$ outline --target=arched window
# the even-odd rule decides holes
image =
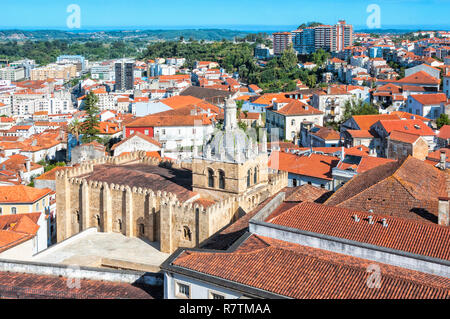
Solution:
[[[16,207],[12,207],[11,210],[11,214],[16,214],[17,210],[16,211]]]
[[[183,227],[184,239],[187,240],[191,241],[191,238],[192,234],[189,228],[190,227],[185,226]]]
[[[100,228],[101,223],[100,216],[98,215],[96,215],[97,226],[99,226]]]
[[[220,170],[219,173],[219,188],[221,189],[225,189],[225,175],[224,171]]]
[[[208,169],[208,187],[214,187],[214,171],[212,169]]]
[[[257,184],[258,178],[257,174],[258,176],[258,172],[257,169],[255,166],[254,173],[254,184]]]
[[[145,227],[143,223],[140,223],[139,226],[139,234],[141,235],[145,235]]]
[[[251,169],[249,169],[247,175],[247,187],[250,187],[251,185]]]
[[[121,219],[118,219],[117,224],[118,222],[118,227],[121,232],[122,229],[122,223]]]

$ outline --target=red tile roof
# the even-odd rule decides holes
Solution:
[[[368,130],[347,130],[345,131],[349,133],[348,134],[354,138],[374,138],[373,134]]]
[[[438,199],[442,193],[448,193],[449,189],[447,185],[447,173],[440,170],[413,157],[410,156],[402,162],[390,162],[376,167],[354,177],[335,192],[324,204],[367,211],[372,209],[375,214],[387,215],[411,219],[429,223],[437,223]]]
[[[388,298],[449,298],[450,279],[446,278],[435,276],[349,256],[260,236],[252,235],[234,252],[215,252],[185,251],[176,258],[171,265],[171,270],[182,268],[258,289],[279,295],[301,299],[346,299],[363,298],[367,299]],[[379,266],[383,275],[382,284],[379,289],[368,288],[367,281],[369,274],[366,269],[372,264]]]
[[[398,111],[394,111],[389,114],[393,115],[397,115],[399,118],[410,119],[418,119],[428,123],[431,120],[427,118],[422,116],[406,112]]]
[[[351,118],[356,122],[360,129],[361,130],[369,130],[371,126],[375,123],[380,120],[397,120],[400,118],[396,115],[384,114],[378,114],[374,115],[355,115]]]
[[[390,140],[403,142],[404,143],[412,144],[414,143],[419,139],[420,135],[407,132],[393,130],[390,134],[389,137]]]
[[[41,214],[42,213],[27,213],[25,214],[16,214],[6,215],[0,216],[0,252],[2,252],[20,244],[34,237],[39,229],[39,225],[37,223]]]
[[[436,105],[447,101],[447,98],[445,94],[441,93],[438,93],[434,94],[420,94],[412,95],[410,96],[423,105]]]
[[[428,74],[428,73],[424,71],[419,71],[395,82],[399,83],[403,83],[422,84],[436,85],[440,84],[440,80]]]
[[[41,189],[36,188],[22,185],[15,185],[13,186],[0,186],[0,203],[33,203],[42,198],[50,194],[52,190],[47,188]]]
[[[332,180],[332,168],[338,164],[339,160],[337,157],[317,154],[313,153],[308,156],[301,156],[289,153],[276,151],[272,151],[269,158],[268,166],[273,169],[284,171],[295,174],[313,177],[328,180]]]
[[[199,122],[203,125],[211,125],[211,120],[202,115],[190,116],[181,115],[171,116],[160,116],[156,114],[154,115],[150,115],[143,117],[137,119],[125,125],[130,128],[137,127],[151,127],[174,126],[191,126],[198,125],[197,122]]]
[[[444,125],[439,129],[439,133],[438,133],[437,137],[443,139],[450,139],[450,125]]]
[[[383,120],[379,121],[381,125],[388,134],[395,130],[396,131],[409,133],[416,134],[422,136],[434,136],[435,134],[432,129],[428,126],[422,121],[417,119],[415,120]]]
[[[277,99],[276,103],[283,103],[287,102],[287,104],[280,109],[276,111],[274,107],[267,108],[270,110],[276,113],[282,114],[286,116],[307,115],[319,115],[323,114],[323,112],[311,106],[298,100],[290,99]]]
[[[34,178],[36,179],[41,180],[56,180],[56,172],[67,169],[67,167],[55,167],[49,171],[46,172],[38,177]]]
[[[81,279],[79,287],[69,288],[67,284],[69,278],[55,276],[31,274],[15,272],[0,272],[0,294],[6,298],[15,298],[38,299],[44,298],[59,299],[115,299],[119,298],[132,299],[151,299],[160,295],[154,289],[144,289],[132,284],[106,281]]]
[[[279,215],[268,222],[278,225],[330,236],[392,249],[449,261],[450,257],[450,228],[437,225],[423,223],[395,217],[373,214],[356,210],[330,206],[309,202],[303,202]],[[369,215],[373,217],[374,224],[369,224],[368,219]],[[387,228],[382,225],[383,217],[387,222]],[[357,222],[353,217],[355,213],[361,221]]]
[[[322,127],[316,132],[311,134],[318,137],[326,141],[327,140],[340,140],[340,134],[336,131],[333,129],[326,127]]]

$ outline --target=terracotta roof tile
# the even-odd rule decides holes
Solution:
[[[429,223],[437,223],[438,196],[446,186],[446,173],[415,158],[410,156],[402,162],[390,162],[376,167],[354,177],[335,192],[325,203],[327,205],[350,208],[366,211],[372,209],[375,214],[389,215],[411,219]]]
[[[435,276],[335,253],[260,236],[252,235],[236,251],[223,253],[214,252],[186,251],[181,254],[173,261],[171,269],[183,268],[273,293],[293,298],[337,299],[358,298],[372,299],[385,298],[449,298],[450,279],[446,278]],[[371,263],[379,266],[383,275],[383,282],[380,289],[372,289],[368,287],[367,282],[368,277],[367,268]]]
[[[377,114],[375,115],[355,115],[352,117],[354,121],[358,124],[360,130],[369,130],[373,124],[380,120],[397,120],[400,118],[396,115],[384,114]]]
[[[49,194],[52,190],[47,188],[41,189],[31,187],[22,185],[13,186],[0,186],[0,203],[33,203],[38,200]]]
[[[338,164],[339,160],[337,157],[317,154],[312,154],[308,156],[301,156],[289,153],[276,151],[272,151],[269,158],[269,162],[268,166],[273,169],[284,171],[295,174],[314,177],[327,180],[332,180],[331,169]]]

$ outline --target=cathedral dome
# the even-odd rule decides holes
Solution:
[[[224,113],[224,129],[220,130],[216,129],[211,140],[204,145],[203,150],[203,158],[228,162],[233,162],[242,163],[249,159],[255,158],[259,153],[259,149],[257,141],[256,132],[252,131],[246,132],[238,126],[236,115],[236,105],[234,101],[230,99],[225,101]]]

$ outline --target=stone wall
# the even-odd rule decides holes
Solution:
[[[94,165],[105,164],[145,163],[151,165],[166,165],[176,168],[192,169],[192,163],[176,162],[169,162],[145,156],[145,152],[134,152],[124,156],[116,157],[107,156],[83,163],[78,167],[56,172],[57,202],[57,243],[91,227],[95,227],[99,232],[118,232],[130,237],[141,237],[153,241],[160,241],[160,251],[171,254],[177,247],[196,247],[216,232],[233,222],[238,218],[239,207],[247,213],[268,197],[287,186],[287,172],[278,172],[269,176],[267,172],[261,172],[261,179],[259,183],[237,195],[227,196],[214,204],[206,208],[196,203],[189,202],[181,203],[175,194],[159,190],[155,193],[153,190],[86,180],[83,176],[94,171]],[[243,171],[248,168],[242,167]]]

